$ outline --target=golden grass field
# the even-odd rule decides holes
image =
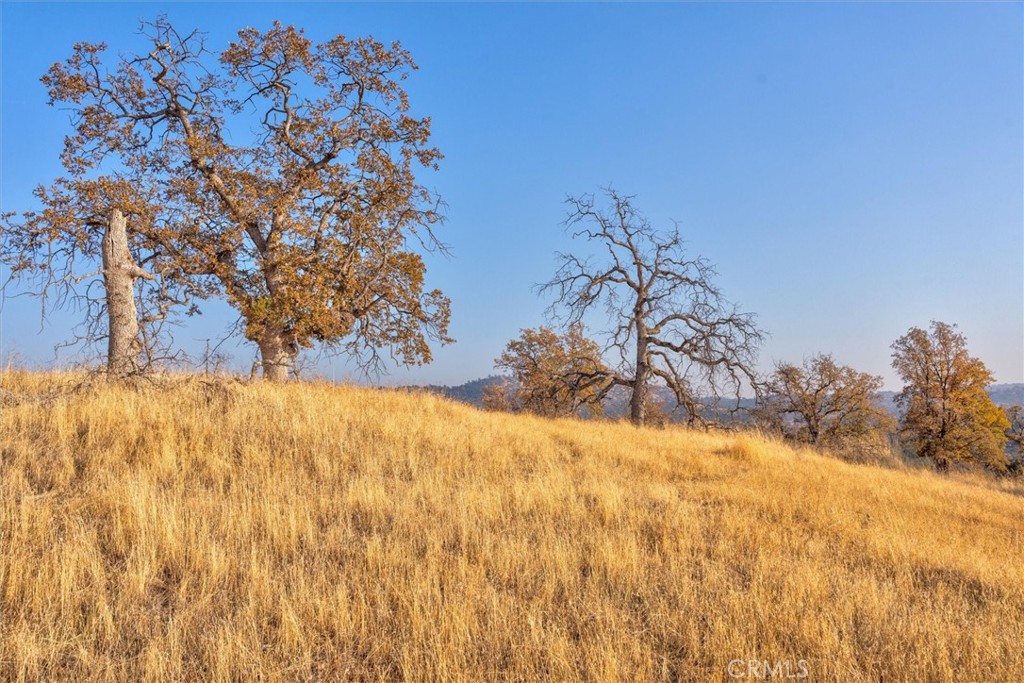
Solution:
[[[577,681],[720,681],[760,679],[730,677],[730,660],[787,661],[807,668],[807,681],[1024,681],[1024,498],[977,479],[960,480],[917,470],[855,465],[757,437],[486,413],[429,395],[313,384],[213,383],[183,378],[130,388],[96,383],[67,394],[78,376],[7,371],[2,377],[2,530],[0,679],[14,681]]]

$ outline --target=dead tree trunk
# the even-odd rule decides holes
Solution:
[[[102,242],[102,258],[108,326],[108,341],[107,370],[111,375],[123,376],[137,371],[140,348],[138,311],[135,298],[135,282],[138,278],[153,279],[152,275],[136,265],[129,249],[126,218],[122,211],[115,209],[111,211]]]
[[[630,418],[633,425],[642,426],[646,423],[648,384],[650,377],[650,360],[646,340],[647,332],[642,320],[637,319],[633,322],[637,339],[635,369],[630,400]]]
[[[634,425],[643,426],[646,421],[646,398],[647,388],[646,383],[638,379],[634,381],[630,403],[630,420]]]

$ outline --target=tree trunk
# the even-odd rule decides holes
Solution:
[[[809,440],[815,446],[819,445],[819,439],[820,437],[819,428],[816,421],[808,418],[807,423]]]
[[[285,330],[275,328],[271,322],[263,328],[262,334],[257,340],[260,350],[263,379],[275,382],[284,382],[288,380],[290,371],[294,366],[296,348],[289,340]],[[269,296],[273,299],[281,286],[281,274],[277,265],[280,230],[276,230],[284,220],[283,214],[275,212],[272,218],[271,235],[279,235],[274,239],[268,239],[260,249],[261,257],[264,264],[264,275]]]
[[[134,282],[140,277],[152,277],[135,264],[128,245],[127,222],[123,213],[115,208],[111,213],[102,241],[102,255],[106,305],[108,322],[108,346],[107,365],[108,373],[120,376],[127,375],[139,369],[138,361],[140,349],[138,312],[135,299]]]
[[[630,418],[633,425],[644,426],[646,419],[647,397],[648,391],[649,367],[646,344],[644,336],[645,332],[642,322],[636,320],[637,340],[637,347],[635,373],[630,401]]]
[[[288,380],[290,371],[294,366],[296,353],[292,344],[290,344],[283,332],[267,331],[258,342],[260,350],[264,379],[275,382],[283,382]]]
[[[646,379],[641,380],[639,373],[634,383],[630,403],[630,418],[632,423],[639,426],[644,426],[646,418],[646,412],[647,392]]]

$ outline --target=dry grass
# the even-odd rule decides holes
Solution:
[[[953,481],[925,472],[852,465],[749,436],[715,435],[483,413],[431,396],[306,384],[205,386],[194,380],[141,389],[100,386],[39,402],[16,399],[59,390],[71,377],[7,373],[1,379],[3,440],[0,680],[466,680],[728,681],[727,663],[734,659],[806,661],[811,681],[1011,681],[1024,674],[1024,500],[976,481]]]

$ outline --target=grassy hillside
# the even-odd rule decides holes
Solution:
[[[209,385],[193,380],[129,389],[95,385],[67,395],[70,377],[8,373],[2,376],[2,615],[0,680],[466,680],[727,681],[730,660],[805,661],[810,681],[1009,681],[1024,673],[1024,499],[983,485],[915,472],[852,465],[756,438],[489,414],[430,395],[313,385]]]

